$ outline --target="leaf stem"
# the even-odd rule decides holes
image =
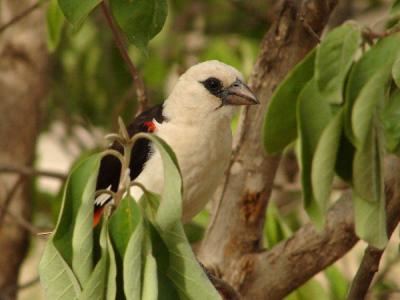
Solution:
[[[124,40],[120,31],[112,16],[112,14],[106,2],[104,0],[101,4],[102,10],[108,24],[113,34],[114,40],[117,47],[121,55],[127,66],[132,78],[134,84],[137,97],[139,105],[137,112],[139,114],[144,111],[147,107],[148,103],[148,99],[143,79],[141,77],[137,69],[130,58],[125,45]]]

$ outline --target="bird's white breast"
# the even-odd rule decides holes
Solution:
[[[211,198],[218,185],[223,177],[230,158],[232,141],[232,136],[230,128],[230,123],[228,118],[217,120],[213,120],[204,123],[200,126],[196,124],[191,125],[175,124],[172,122],[166,122],[157,125],[157,129],[155,133],[166,141],[176,154],[183,178],[183,214],[182,218],[184,222],[188,221],[202,209]],[[141,183],[149,190],[157,193],[161,193],[163,186],[163,175],[162,160],[157,150],[146,164],[142,172],[136,180]],[[136,200],[141,196],[140,190],[135,186],[131,191]]]

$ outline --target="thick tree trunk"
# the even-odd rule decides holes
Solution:
[[[259,56],[250,79],[250,85],[261,101],[261,105],[248,108],[242,113],[238,136],[238,142],[234,150],[234,154],[224,187],[215,210],[213,219],[208,229],[198,253],[199,259],[205,266],[215,270],[230,284],[244,296],[248,291],[243,290],[246,277],[250,272],[251,266],[241,259],[249,254],[258,252],[262,250],[262,237],[266,207],[270,196],[276,171],[280,160],[279,156],[266,155],[261,142],[260,133],[266,108],[273,91],[291,69],[313,48],[318,44],[319,36],[327,23],[330,15],[337,3],[337,0],[284,0],[279,16],[266,35],[262,44]]]
[[[48,58],[45,41],[44,23],[42,10],[36,10],[0,34],[0,163],[14,163],[20,165],[31,165],[34,157],[35,143],[39,127],[39,115],[40,103],[44,97],[46,72],[48,64]],[[15,299],[19,269],[25,255],[28,244],[28,232],[14,222],[12,218],[4,214],[0,229],[0,247],[1,251],[0,260],[0,299]],[[29,219],[31,210],[31,206],[29,194],[29,182],[23,179],[6,207],[11,213]],[[27,0],[2,0],[0,4],[0,24],[4,24],[30,6],[35,1]],[[4,212],[6,198],[19,179],[17,175],[0,174],[0,211]]]

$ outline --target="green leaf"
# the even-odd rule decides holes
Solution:
[[[81,291],[80,286],[77,279],[70,268],[57,249],[53,244],[51,238],[47,243],[39,265],[39,271],[41,284],[43,288],[47,299],[62,300],[66,300],[77,299]]]
[[[392,15],[396,14],[400,12],[400,0],[394,0],[392,5],[390,13],[392,14],[390,15]]]
[[[392,75],[395,82],[398,88],[400,88],[400,58],[398,58],[394,64],[392,70]]]
[[[370,78],[365,85],[361,90],[356,100],[353,108],[352,117],[352,126],[354,134],[356,146],[363,147],[366,141],[369,132],[372,125],[372,121],[376,112],[378,105],[383,102],[385,94],[385,89],[388,82],[388,76],[387,71],[383,69]]]
[[[168,9],[166,0],[137,0],[133,1],[125,0],[111,0],[110,3],[113,14],[118,24],[126,35],[129,41],[142,50],[146,48],[148,43],[155,35],[161,31],[166,19]]]
[[[353,164],[353,188],[356,194],[361,198],[367,201],[376,202],[381,202],[381,196],[383,191],[382,174],[381,170],[383,157],[379,148],[380,147],[381,139],[378,135],[376,125],[370,129],[367,138],[362,148],[357,148]]]
[[[315,200],[313,194],[311,182],[311,168],[313,156],[322,132],[329,122],[331,115],[331,111],[328,102],[324,101],[320,94],[315,80],[311,79],[306,85],[299,96],[297,108],[299,144],[299,149],[301,176],[303,202],[306,209],[313,221],[320,225],[324,214],[313,206]]]
[[[150,254],[147,254],[146,258],[145,259],[144,271],[143,280],[143,285],[142,300],[157,300],[158,298],[158,285],[157,270],[157,266],[155,258]]]
[[[334,266],[331,266],[326,269],[325,268],[324,274],[327,279],[329,283],[329,290],[331,294],[331,299],[345,299],[347,295],[349,286],[349,282],[346,278],[338,268]]]
[[[97,175],[101,158],[101,154],[96,154],[83,161],[71,173],[67,181],[63,196],[62,205],[55,231],[51,240],[69,266],[73,266],[74,270],[81,284],[86,281],[92,268],[92,252],[93,238],[92,234],[93,214],[93,202]],[[78,263],[77,258],[84,258],[88,260]],[[78,232],[77,225],[82,232]],[[77,244],[81,240],[83,244]]]
[[[101,3],[101,0],[58,0],[58,3],[64,15],[69,22],[74,26],[80,26],[83,22],[87,16],[97,5]]]
[[[54,51],[57,47],[59,43],[64,23],[64,16],[58,4],[58,0],[51,0],[48,6],[46,14],[47,30],[47,43],[49,51]]]
[[[358,237],[359,237],[371,245],[379,249],[383,249],[386,245],[388,241],[386,229],[386,219],[385,202],[383,198],[382,201],[371,202],[363,199],[357,195],[354,195],[353,198],[354,203],[355,219],[355,230]]]
[[[98,169],[99,169],[100,161],[96,155],[94,161],[95,165],[92,170],[92,176],[91,176],[85,180],[86,185],[80,195],[80,205],[74,220],[75,224],[73,229],[72,244],[72,268],[78,279],[83,286],[88,279],[92,270],[93,260],[93,256],[92,252],[93,246],[93,200],[95,197],[95,191]],[[68,197],[65,201],[72,201]]]
[[[126,196],[121,201],[118,207],[111,217],[109,228],[112,242],[115,248],[116,263],[118,271],[117,277],[118,291],[119,298],[122,298],[122,291],[124,290],[127,299],[140,299],[141,289],[141,259],[143,235],[143,222],[140,210],[134,199],[130,196]]]
[[[167,277],[167,273],[170,265],[169,252],[168,248],[162,239],[156,228],[150,223],[148,225],[150,235],[152,251],[153,255],[156,260],[157,264],[157,271],[158,293],[161,299],[166,300],[172,300],[179,299],[179,296],[174,285],[171,280]]]
[[[164,184],[159,207],[156,216],[156,222],[163,231],[173,226],[182,219],[182,180],[178,163],[175,155],[171,148],[161,139],[155,135],[147,134],[138,134],[137,136],[143,137],[151,140],[156,147],[161,156],[163,162],[164,178]]]
[[[108,231],[108,219],[103,221],[102,230],[101,228],[100,238],[101,256],[89,278],[88,282],[84,285],[82,293],[79,298],[79,300],[105,299],[110,300],[115,299],[116,291],[116,269],[114,253]]]
[[[141,292],[141,281],[142,249],[143,238],[144,232],[143,224],[144,223],[140,222],[137,227],[134,233],[131,237],[127,246],[126,250],[126,254],[123,261],[123,267],[124,289],[125,295],[127,300],[132,300],[139,299]]]
[[[290,294],[284,299],[287,300],[308,300],[312,299],[325,300],[330,300],[328,294],[318,281],[314,279],[311,279],[308,281],[299,288]]]
[[[174,283],[178,290],[180,297],[184,299],[199,300],[207,299],[211,300],[216,299],[222,299],[209,280],[199,264],[185,235],[181,224],[177,223],[174,227],[158,231],[169,249],[170,259],[167,275],[172,282]]]
[[[315,51],[312,51],[290,72],[277,88],[272,97],[264,119],[262,136],[265,150],[271,154],[281,152],[289,144],[294,141],[297,135],[296,114],[296,102],[299,94],[305,85],[313,75],[314,67]]]
[[[389,103],[384,107],[382,112],[380,116],[381,121],[383,125],[384,129],[386,144],[386,146],[390,152],[399,152],[400,140],[400,91],[396,91],[391,95]]]
[[[316,201],[323,212],[327,210],[331,188],[334,176],[336,159],[339,147],[340,138],[343,124],[343,110],[339,110],[324,130],[318,143],[312,163],[311,179],[313,192]]]
[[[348,23],[336,28],[327,34],[320,45],[317,49],[315,65],[315,77],[320,91],[324,99],[330,103],[339,104],[343,102],[343,88],[346,77],[353,61],[354,56],[358,48],[361,41],[361,32],[358,26],[353,23]]]
[[[274,201],[269,201],[267,212],[266,220],[264,228],[264,236],[267,243],[269,249],[273,247],[286,238],[289,238],[292,234],[291,228],[284,223],[277,207]]]
[[[400,32],[379,40],[369,51],[368,50],[354,66],[351,71],[347,82],[346,89],[345,114],[345,130],[346,134],[353,143],[355,139],[352,125],[352,112],[354,104],[361,91],[370,79],[378,72],[382,72],[386,74],[390,74],[392,66],[400,50]]]

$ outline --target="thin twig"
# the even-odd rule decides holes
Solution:
[[[53,171],[41,170],[37,170],[26,166],[6,165],[0,165],[0,173],[16,173],[20,174],[24,176],[39,176],[52,178],[57,179],[64,181],[68,178],[65,174]]]
[[[321,42],[321,40],[319,36],[308,23],[305,19],[303,15],[299,15],[299,19],[303,26],[306,31],[319,43]]]
[[[101,5],[103,12],[108,24],[112,31],[115,43],[120,53],[128,68],[132,78],[135,88],[139,106],[137,113],[138,114],[144,111],[147,107],[148,103],[148,99],[146,93],[144,82],[139,74],[137,69],[130,58],[125,45],[124,40],[118,26],[115,22],[113,18],[109,8],[104,0]]]
[[[7,212],[8,217],[11,217],[11,219],[7,218],[7,222],[11,221],[24,229],[34,236],[37,237],[41,238],[45,238],[46,237],[42,235],[43,231],[50,231],[46,228],[39,228],[35,226],[21,216],[16,214],[9,210]]]
[[[40,7],[40,1],[39,1],[35,3],[10,20],[4,24],[0,26],[0,34],[1,34],[10,27],[18,22]]]
[[[18,189],[23,181],[24,177],[22,176],[20,176],[16,181],[8,193],[3,203],[0,208],[0,229],[4,219],[7,212],[12,199],[18,190]]]
[[[392,29],[381,32],[376,32],[372,30],[369,28],[365,28],[362,32],[362,36],[364,40],[365,41],[369,44],[373,44],[374,40],[384,38],[389,36],[390,35],[400,32],[400,27],[396,27],[395,29]]]

